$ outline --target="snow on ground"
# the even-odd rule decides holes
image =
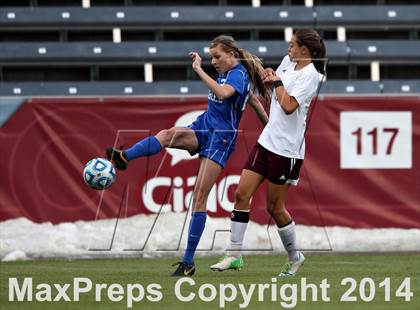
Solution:
[[[0,260],[7,261],[42,258],[82,258],[105,257],[126,257],[135,256],[152,257],[169,255],[174,256],[180,256],[185,248],[189,220],[184,213],[167,213],[162,215],[155,221],[157,215],[137,215],[129,218],[101,220],[89,222],[81,221],[54,225],[50,223],[34,223],[25,218],[21,218],[0,222]],[[361,252],[398,252],[413,251],[420,252],[420,229],[354,229],[342,227],[320,227],[297,225],[297,235],[300,248],[306,251]],[[260,225],[250,221],[245,237],[244,244],[245,254],[283,254],[284,251],[274,226]],[[198,255],[220,255],[228,245],[230,219],[208,217],[205,230],[199,246]]]

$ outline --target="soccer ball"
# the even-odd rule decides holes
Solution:
[[[102,158],[94,158],[88,162],[85,166],[83,173],[83,177],[86,184],[90,187],[96,190],[101,190],[109,188],[114,182],[116,178],[116,174],[115,169],[111,162],[106,159]]]

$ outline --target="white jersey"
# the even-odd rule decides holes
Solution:
[[[275,73],[281,78],[287,93],[295,98],[299,105],[297,109],[292,113],[288,115],[284,112],[277,100],[277,97],[274,90],[271,100],[269,120],[258,140],[262,146],[272,152],[285,157],[303,159],[305,151],[304,135],[306,124],[306,118],[309,106],[317,91],[319,80],[319,75],[312,62],[299,70],[295,70],[296,62],[290,61],[289,56],[285,56]]]

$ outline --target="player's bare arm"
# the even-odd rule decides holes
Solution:
[[[276,95],[278,103],[279,103],[283,110],[287,114],[291,114],[297,109],[299,105],[295,98],[289,95],[282,84],[276,84],[276,81],[281,81],[281,77],[277,76],[274,70],[270,68],[263,71],[263,80],[265,84],[270,84],[274,87],[274,91]]]
[[[248,100],[248,104],[252,107],[258,118],[264,126],[268,123],[268,115],[265,110],[263,105],[259,100],[254,94],[250,93]]]

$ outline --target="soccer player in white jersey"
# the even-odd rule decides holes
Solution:
[[[288,55],[284,57],[276,71],[270,68],[265,70],[262,77],[264,81],[273,88],[268,122],[258,140],[243,169],[235,196],[235,204],[231,216],[231,222],[230,245],[227,254],[217,263],[210,267],[214,270],[240,269],[244,266],[241,252],[244,235],[249,219],[250,199],[264,180],[268,180],[267,193],[267,210],[274,220],[277,226],[279,235],[288,255],[287,261],[280,272],[279,277],[294,276],[305,259],[304,255],[298,250],[296,242],[295,224],[290,214],[285,207],[285,199],[290,185],[297,185],[299,178],[299,171],[303,162],[305,150],[304,136],[306,124],[306,117],[310,104],[317,92],[319,81],[319,73],[324,74],[324,59],[326,52],[323,40],[316,31],[309,29],[301,29],[296,31],[292,37],[288,50]]]
[[[121,150],[110,147],[106,151],[107,157],[112,160],[118,170],[125,170],[129,162],[137,158],[154,155],[160,152],[163,148],[168,147],[186,150],[193,155],[198,153],[200,158],[200,167],[193,193],[192,212],[188,233],[187,247],[182,260],[174,265],[178,266],[172,276],[192,276],[195,272],[194,255],[204,229],[207,215],[206,208],[208,196],[219,175],[235,148],[240,120],[247,103],[251,104],[258,116],[263,109],[258,100],[250,93],[250,89],[258,91],[268,100],[269,96],[262,79],[263,68],[259,59],[244,49],[238,48],[233,38],[226,35],[220,35],[213,40],[210,46],[211,63],[220,75],[215,82],[202,68],[202,60],[198,53],[191,51],[192,67],[200,78],[209,89],[208,100],[208,109],[187,127],[175,127],[158,132],[155,136],[148,137],[140,141],[126,150]]]

